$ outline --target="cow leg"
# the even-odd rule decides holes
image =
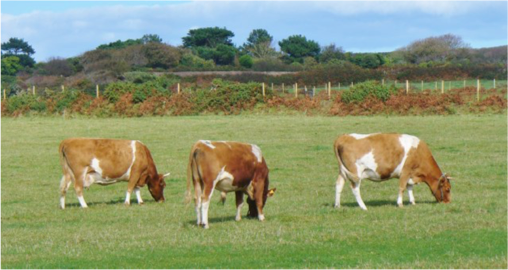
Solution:
[[[85,178],[87,177],[88,167],[85,167],[83,172],[82,175],[74,175],[75,180],[74,182],[74,186],[77,197],[80,204],[82,208],[86,208],[88,207],[84,199],[83,194],[83,190]]]
[[[408,183],[407,188],[409,199],[410,203],[413,205],[415,205],[415,199],[413,193],[413,186],[415,185]]]
[[[240,221],[241,219],[241,209],[243,205],[243,195],[244,195],[242,191],[237,191],[235,192],[236,198],[236,208],[237,210],[235,219],[236,221]]]
[[[141,197],[140,187],[136,187],[134,190],[137,198],[138,204],[140,204],[140,205],[144,203]]]
[[[201,197],[202,202],[201,205],[202,223],[204,228],[207,229],[209,228],[208,217],[208,213],[210,202],[213,192],[213,186],[207,186],[205,185],[204,191]]]
[[[351,181],[351,188],[354,195],[356,199],[358,204],[363,210],[367,210],[367,208],[363,201],[361,197],[360,190],[361,179],[357,182]]]
[[[202,202],[201,197],[202,199],[202,187],[200,183],[195,181],[192,183],[194,184],[195,196],[194,195],[195,203],[195,209],[197,217],[197,225],[200,226],[202,225],[202,213],[201,215]]]
[[[134,171],[136,172],[132,172],[131,170],[131,175],[129,176],[128,189],[127,187],[126,198],[124,203],[126,206],[130,206],[130,198],[132,193],[136,187],[137,184],[140,179],[141,173],[137,172],[137,170]],[[138,204],[140,203],[139,201],[140,197],[138,197]],[[136,195],[138,195],[137,193],[136,191]]]
[[[401,176],[399,180],[399,191],[398,195],[397,204],[399,207],[403,207],[403,193],[405,190],[407,186],[408,182],[408,177]],[[411,192],[412,194],[412,191]],[[414,198],[413,199],[414,201]]]
[[[66,174],[62,176],[62,177],[60,185],[60,195],[61,193],[60,200],[60,205],[61,209],[65,209],[65,199],[67,191],[70,186],[71,182],[71,176],[68,174]]]
[[[334,207],[339,208],[340,206],[340,199],[341,193],[343,189],[345,182],[345,181],[344,177],[340,174],[339,175],[336,184],[336,191],[335,202]]]

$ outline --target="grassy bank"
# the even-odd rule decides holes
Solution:
[[[228,116],[116,118],[93,119],[85,118],[65,119],[61,117],[2,118],[2,181],[1,198],[2,230],[1,251],[3,268],[507,268],[507,115],[475,115],[384,117],[303,117],[297,116]],[[396,180],[380,183],[362,182],[362,196],[370,211],[360,210],[348,186],[344,189],[341,209],[333,209],[335,179],[337,175],[337,164],[331,147],[337,135],[351,132],[361,133],[384,132],[398,132],[416,135],[427,142],[442,169],[456,179],[452,184],[452,204],[437,204],[425,184],[414,187],[417,206],[409,206],[406,193],[404,209],[396,208],[398,184]],[[210,230],[196,228],[193,205],[183,204],[186,181],[186,163],[190,148],[197,139],[244,141],[259,144],[270,168],[271,187],[277,187],[276,195],[268,201],[265,210],[266,222],[246,219],[235,223],[234,195],[230,193],[224,206],[218,204],[219,193],[215,192],[210,211]],[[162,204],[155,203],[146,188],[141,191],[146,205],[125,207],[123,203],[126,187],[124,183],[108,186],[93,185],[84,195],[90,209],[81,209],[72,188],[67,197],[68,208],[62,211],[58,207],[58,189],[61,173],[58,158],[58,144],[62,139],[76,136],[137,139],[143,141],[151,150],[159,172],[172,172],[165,191],[167,201]]]

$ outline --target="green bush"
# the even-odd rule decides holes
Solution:
[[[11,113],[18,111],[32,111],[43,112],[47,110],[46,102],[40,97],[35,96],[30,94],[22,94],[24,95],[12,96],[8,99],[7,106],[7,110]]]
[[[108,85],[104,91],[104,95],[110,102],[114,103],[118,101],[122,95],[126,94],[127,93],[132,93],[135,91],[136,87],[137,86],[133,83],[129,82],[116,82]]]
[[[227,81],[220,79],[214,79],[212,83],[214,86],[214,90],[197,90],[191,103],[194,103],[196,111],[200,112],[208,110],[209,111],[221,111],[227,113],[236,113],[245,108],[248,108],[254,104],[263,101],[263,98],[260,84],[252,82],[248,83],[242,83]],[[266,89],[266,95],[271,96],[272,94],[270,90]]]
[[[388,100],[392,94],[396,92],[395,86],[384,86],[376,81],[367,81],[365,82],[359,83],[355,85],[349,89],[344,91],[342,94],[342,101],[346,103],[359,102],[363,101],[368,97],[372,97],[384,101]]]
[[[253,60],[251,56],[247,54],[240,57],[239,60],[240,65],[246,68],[252,68],[253,64]]]
[[[55,99],[57,100],[56,105],[57,112],[58,111],[62,111],[67,108],[71,108],[69,107],[78,99],[79,93],[77,90],[71,89],[69,90],[64,92],[60,92],[55,94]]]

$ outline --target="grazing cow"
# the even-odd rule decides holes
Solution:
[[[399,178],[399,192],[397,202],[398,206],[403,207],[403,192],[407,187],[410,203],[415,204],[412,190],[414,185],[423,182],[427,184],[438,202],[450,203],[451,199],[450,188],[450,178],[439,168],[426,143],[414,136],[403,134],[348,134],[340,136],[335,140],[334,149],[339,165],[339,174],[336,184],[336,190],[335,207],[340,207],[340,196],[346,179],[350,180],[353,193],[360,207],[365,210],[367,209],[360,195],[360,184],[363,179],[368,179],[374,181],[383,181],[392,178]]]
[[[258,217],[260,221],[264,221],[263,208],[268,197],[274,195],[275,189],[269,190],[268,168],[259,147],[255,145],[236,142],[230,142],[220,141],[215,142],[200,140],[193,145],[190,155],[187,173],[187,201],[190,201],[191,195],[190,187],[192,181],[195,192],[195,201],[198,226],[209,227],[208,220],[208,211],[211,197],[214,189],[220,190],[223,200],[227,192],[235,192],[236,198],[236,205],[237,211],[235,221],[241,221],[241,208],[243,204],[243,197],[244,193],[248,195],[247,201],[249,205],[248,217]]]
[[[128,181],[128,186],[125,202],[126,206],[130,204],[130,196],[133,190],[135,191],[139,205],[143,203],[140,194],[140,188],[147,184],[150,192],[154,199],[159,202],[164,202],[163,190],[166,185],[163,178],[170,174],[158,174],[150,152],[146,146],[139,141],[133,140],[98,139],[78,138],[72,138],[62,141],[59,147],[61,165],[63,170],[63,176],[61,180],[60,189],[61,195],[60,200],[61,208],[65,209],[65,199],[66,193],[72,181],[81,207],[86,208],[87,205],[83,197],[83,188],[88,188],[94,183],[102,185],[107,185],[115,183],[119,181]]]

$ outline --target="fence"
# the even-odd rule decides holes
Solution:
[[[457,89],[469,87],[475,87],[477,90],[477,99],[479,100],[481,89],[495,89],[500,88],[507,89],[507,80],[482,80],[478,79],[460,80],[447,81],[443,80],[437,81],[421,81],[417,82],[413,81],[392,81],[383,79],[380,83],[388,86],[392,85],[399,89],[403,88],[408,93],[428,91],[439,93],[444,93],[452,89]],[[313,97],[321,92],[326,91],[330,98],[333,92],[348,90],[355,85],[354,83],[342,85],[340,82],[335,84],[329,82],[314,86],[300,85],[296,83],[292,85],[286,85],[283,83],[279,85],[261,83],[263,96],[265,96],[268,88],[274,93],[279,94],[288,94],[296,96],[294,97],[305,96]],[[27,93],[31,93],[36,96],[36,86],[27,89]],[[100,95],[100,89],[99,85],[96,85],[95,90],[95,95],[98,99]],[[183,90],[178,82],[176,86],[176,92],[179,93]],[[7,97],[6,89],[3,89],[3,99],[5,100]],[[66,89],[64,85],[60,86],[63,93]]]

